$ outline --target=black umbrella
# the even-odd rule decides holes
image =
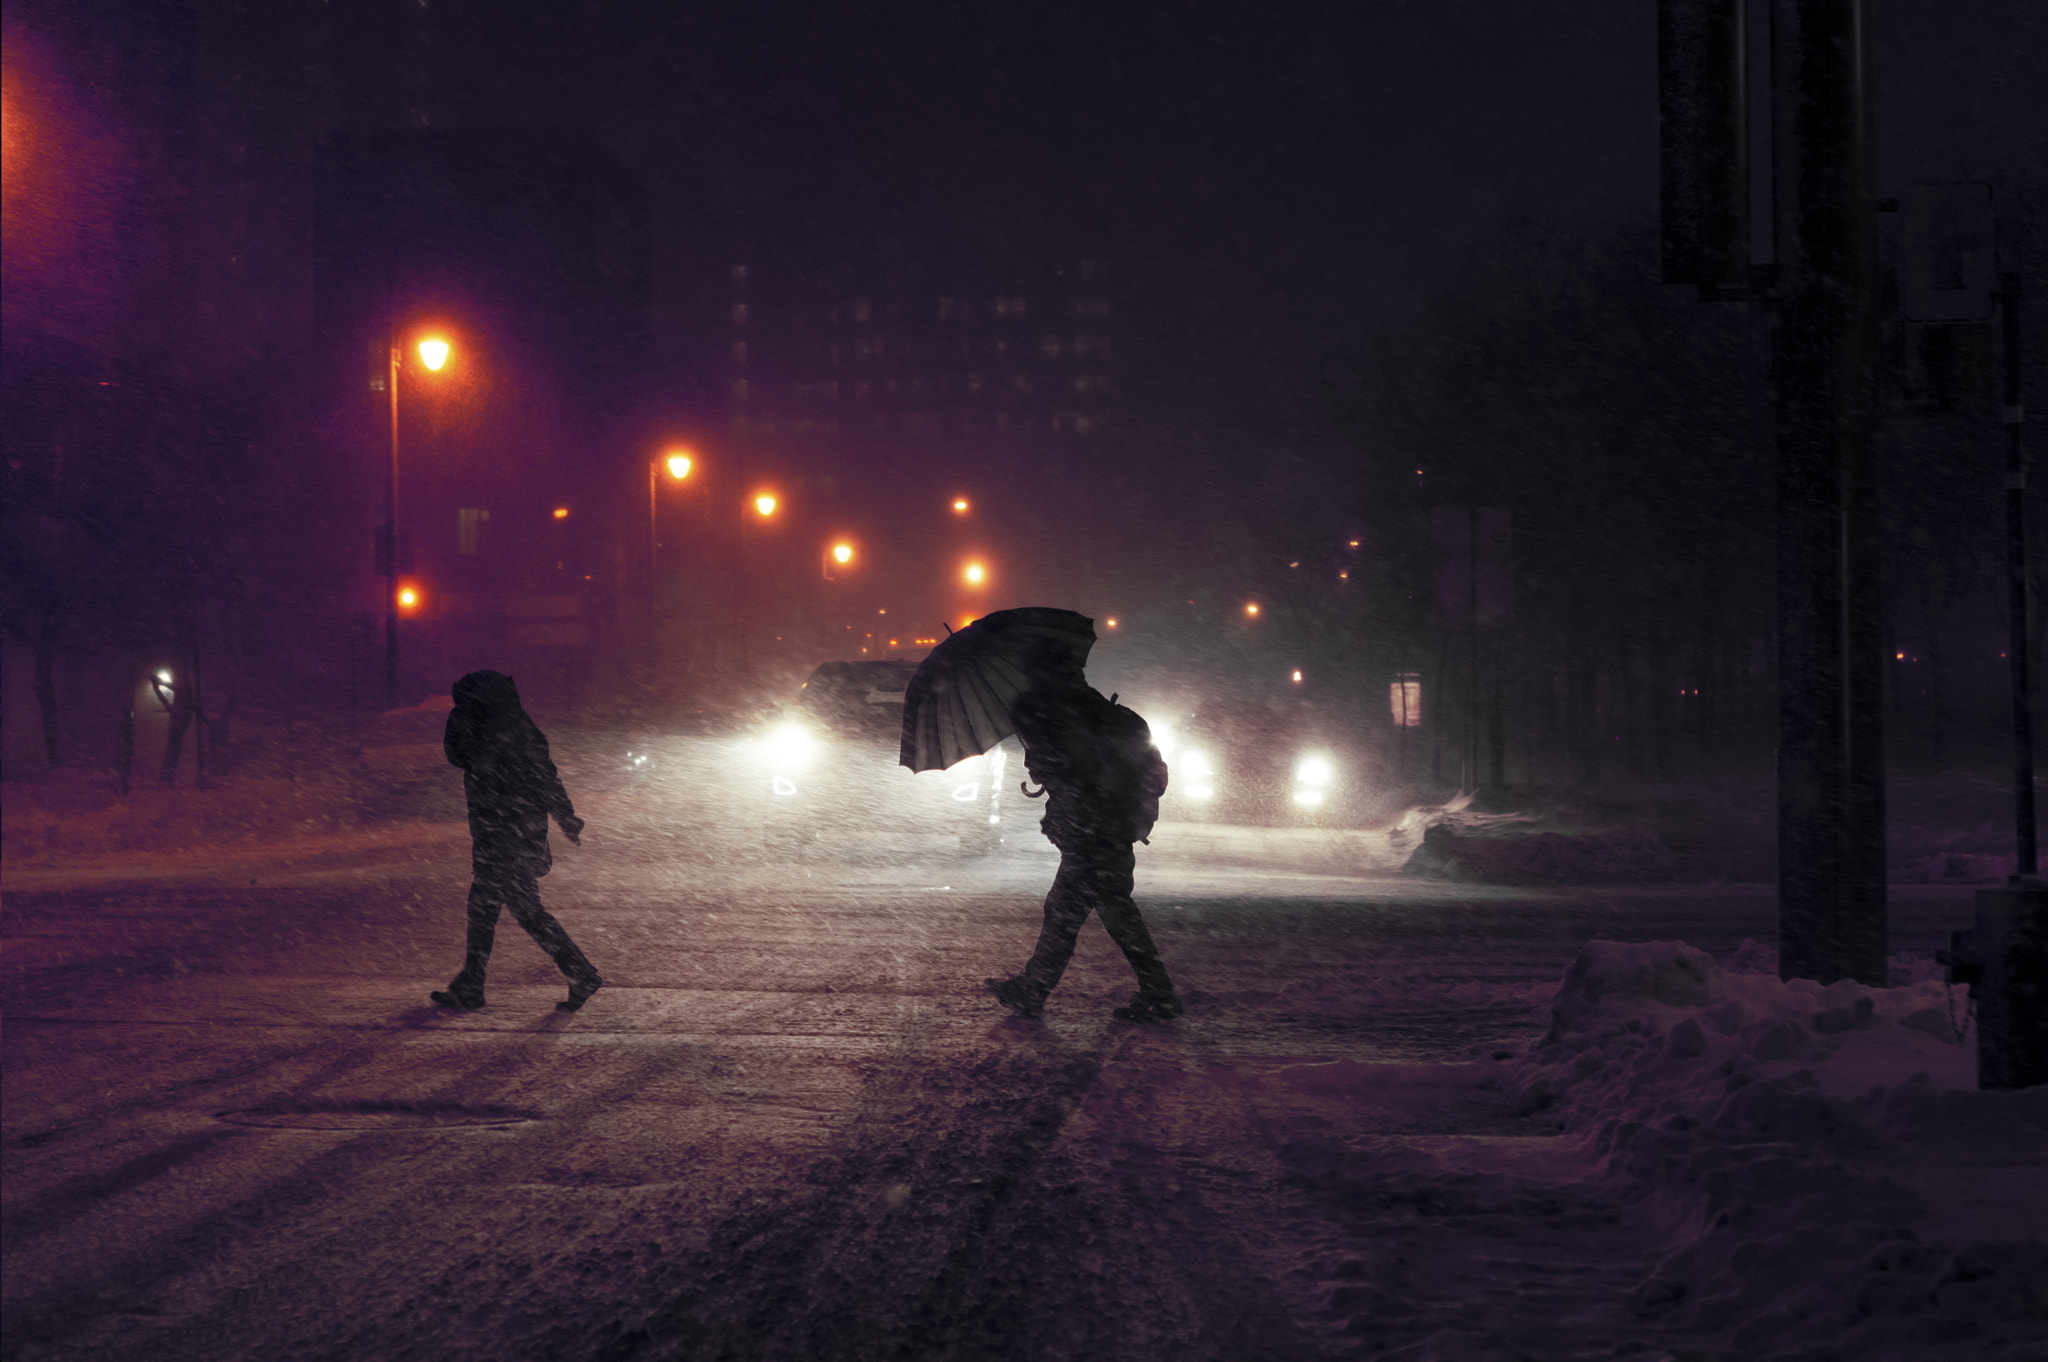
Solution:
[[[922,662],[908,685],[905,698],[900,763],[913,771],[942,770],[988,750],[1015,731],[1010,716],[1010,704],[1042,673],[1083,667],[1096,636],[1091,619],[1072,611],[1045,607],[1021,607],[985,615],[943,641]]]

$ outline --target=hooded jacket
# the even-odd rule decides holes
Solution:
[[[547,740],[522,707],[512,677],[488,669],[463,676],[453,687],[454,706],[444,732],[444,750],[450,763],[462,769],[476,870],[545,875],[552,867],[547,827],[550,814],[572,832],[580,825],[550,755]]]

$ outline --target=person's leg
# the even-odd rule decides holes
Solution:
[[[1059,981],[1073,953],[1078,933],[1090,910],[1082,862],[1078,858],[1063,851],[1057,876],[1044,902],[1041,931],[1030,959],[1017,977],[1028,1000],[1040,1005]]]
[[[506,899],[505,886],[495,877],[478,873],[473,880],[467,900],[467,939],[464,965],[445,990],[432,996],[437,1003],[473,1009],[484,1005],[486,971],[494,943],[495,925]]]
[[[1129,844],[1090,848],[1089,875],[1094,906],[1105,928],[1134,971],[1139,991],[1131,1005],[1142,1010],[1148,1020],[1178,1015],[1181,1006],[1149,930],[1133,899],[1135,857]],[[1131,1009],[1118,1009],[1118,1016],[1125,1016]]]
[[[578,1007],[601,983],[600,976],[555,917],[546,911],[541,902],[537,879],[522,875],[507,898],[514,918],[549,956],[571,984],[571,1003]]]

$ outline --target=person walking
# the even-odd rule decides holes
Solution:
[[[1142,718],[1089,686],[1081,670],[1047,648],[1033,658],[1031,685],[1010,704],[1009,715],[1024,746],[1026,768],[1047,800],[1041,831],[1061,851],[1060,867],[1044,904],[1042,928],[1032,955],[1018,975],[984,982],[1001,1005],[1023,1017],[1037,1017],[1072,956],[1079,930],[1091,912],[1097,914],[1135,973],[1139,990],[1128,1004],[1113,1009],[1117,1019],[1158,1024],[1180,1016],[1184,1008],[1133,898],[1136,841],[1148,840],[1166,784],[1166,770]]]
[[[523,709],[512,677],[487,669],[465,675],[453,685],[454,708],[447,721],[443,747],[450,763],[462,769],[472,843],[473,879],[467,902],[467,947],[464,965],[445,990],[429,994],[436,1005],[467,1011],[484,1007],[486,973],[500,911],[507,908],[569,980],[569,997],[556,1008],[573,1013],[603,984],[600,976],[560,924],[542,905],[537,881],[552,868],[547,822],[551,815],[572,844],[579,844],[584,822],[576,816],[550,755],[546,738]]]

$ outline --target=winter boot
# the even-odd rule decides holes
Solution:
[[[1167,994],[1161,997],[1150,997],[1142,993],[1134,996],[1129,1004],[1115,1008],[1112,1015],[1119,1020],[1152,1024],[1164,1023],[1180,1016],[1183,1011],[1182,1001],[1174,994]]]
[[[1041,1014],[1044,1000],[1034,994],[1022,980],[1017,978],[999,979],[990,978],[983,981],[986,988],[1002,1006],[1021,1017],[1036,1018]]]
[[[568,998],[555,1004],[557,1010],[565,1012],[576,1012],[602,986],[603,980],[597,974],[593,973],[585,977],[572,981]]]

